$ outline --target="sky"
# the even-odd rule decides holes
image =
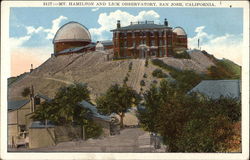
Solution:
[[[239,8],[148,8],[144,7],[138,8],[130,8],[126,7],[120,8],[101,8],[79,7],[75,8],[57,7],[19,7],[10,9],[9,27],[11,59],[11,76],[16,76],[24,72],[29,71],[31,63],[36,68],[50,57],[53,52],[53,47],[52,40],[57,30],[64,24],[71,21],[76,21],[82,24],[90,30],[92,41],[105,40],[112,40],[112,34],[110,30],[116,28],[117,19],[121,21],[121,26],[129,25],[131,21],[155,20],[153,21],[158,24],[163,24],[165,18],[167,18],[168,22],[171,27],[181,26],[186,32],[188,36],[188,48],[197,48],[197,42],[199,37],[201,48],[212,54],[218,58],[226,58],[231,60],[240,65],[241,65],[243,36],[243,9]]]

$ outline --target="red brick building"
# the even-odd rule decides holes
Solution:
[[[130,26],[121,27],[119,19],[117,22],[117,29],[111,30],[113,33],[114,57],[115,58],[143,58],[155,56],[159,57],[170,56],[174,52],[181,50],[187,50],[187,35],[183,28],[179,27],[173,28],[168,26],[166,18],[163,25],[153,23],[155,21],[145,21],[131,22]]]

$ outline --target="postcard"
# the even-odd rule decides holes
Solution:
[[[244,1],[86,1],[3,1],[1,8],[1,150],[1,159],[249,159],[249,3]]]

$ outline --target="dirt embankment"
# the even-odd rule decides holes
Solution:
[[[36,92],[46,95],[53,98],[58,88],[76,82],[87,83],[91,92],[91,96],[93,100],[98,96],[106,91],[111,85],[117,83],[121,85],[128,72],[129,75],[127,84],[139,92],[141,87],[140,84],[141,80],[144,80],[146,85],[143,89],[144,90],[148,89],[153,80],[161,81],[152,76],[152,73],[157,67],[151,64],[150,61],[147,67],[145,65],[145,59],[115,60],[117,61],[107,61],[107,56],[102,52],[95,52],[90,52],[86,54],[82,53],[78,54],[66,55],[50,58],[44,63],[33,71],[32,73],[28,74],[20,80],[14,83],[9,87],[8,92],[9,99],[21,99],[21,93],[24,88],[33,85]],[[186,69],[191,69],[200,72],[205,72],[207,68],[214,64],[211,60],[199,51],[191,51],[190,53],[191,59],[177,59],[168,57],[160,58],[166,63],[172,66],[183,70]],[[132,61],[132,69],[129,73],[129,65]],[[145,73],[146,79],[144,76]]]

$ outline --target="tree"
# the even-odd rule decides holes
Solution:
[[[23,93],[21,93],[23,97],[26,97],[30,95],[31,91],[29,87],[25,87],[22,92]]]
[[[84,120],[88,119],[89,115],[91,114],[90,110],[85,109],[78,105],[83,100],[90,101],[89,93],[90,93],[86,85],[78,83],[76,83],[69,86],[63,87],[60,88],[56,94],[55,98],[52,100],[48,102],[43,103],[35,112],[35,114],[32,118],[39,120],[47,120],[47,119],[57,124],[70,124],[74,122],[78,124],[83,124]]]
[[[240,146],[239,133],[235,132],[235,126],[241,119],[241,105],[240,101],[234,98],[222,97],[218,99],[212,99],[208,98],[203,95],[194,93],[190,94],[186,94],[182,89],[178,87],[178,83],[170,83],[164,80],[161,82],[159,87],[151,86],[150,90],[145,92],[144,96],[145,100],[144,105],[144,109],[138,110],[138,115],[140,122],[145,130],[159,134],[163,137],[164,143],[168,145],[171,152],[226,152],[232,149],[239,150]],[[237,142],[231,145],[232,140]]]
[[[96,102],[97,104],[98,110],[102,113],[108,115],[112,113],[115,113],[119,115],[120,117],[120,123],[122,129],[124,127],[123,123],[123,119],[127,110],[133,106],[134,105],[138,105],[140,100],[139,94],[134,90],[126,85],[120,86],[117,84],[115,84],[110,87],[105,94],[97,98]]]

